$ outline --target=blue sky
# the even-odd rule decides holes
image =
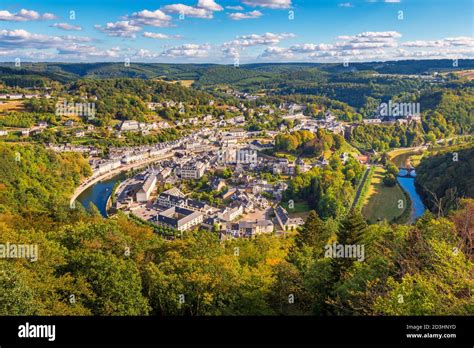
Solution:
[[[176,0],[156,1],[88,0],[26,1],[8,2],[0,0],[0,61],[12,61],[19,57],[22,61],[58,61],[71,62],[120,61],[126,60],[145,62],[210,62],[228,64],[234,63],[299,61],[312,62],[372,61],[377,60],[441,58],[474,58],[473,0],[358,0],[352,1],[316,0]]]

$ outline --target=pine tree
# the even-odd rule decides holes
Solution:
[[[360,213],[354,210],[351,210],[344,220],[343,220],[337,233],[336,232],[338,245],[344,245],[342,246],[359,244],[367,225],[364,219]],[[340,258],[335,257],[331,261],[333,272],[333,282],[337,282],[344,277],[346,271],[353,263],[355,259],[346,257]]]
[[[320,246],[321,237],[324,232],[324,222],[320,218],[316,212],[317,211],[312,210],[309,214],[304,226],[295,238],[295,244],[297,248],[301,249],[305,245],[312,247],[316,247]]]

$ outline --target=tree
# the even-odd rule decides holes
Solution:
[[[309,246],[313,248],[317,247],[321,247],[321,239],[324,233],[324,223],[319,217],[316,211],[312,210],[309,214],[307,218],[304,226],[299,231],[295,238],[295,244],[297,248],[301,249],[305,245]]]
[[[337,243],[344,246],[353,245],[357,245],[361,241],[367,225],[361,214],[355,210],[351,210],[341,224],[336,234],[337,238]],[[344,278],[347,270],[355,260],[344,257],[342,258],[332,258],[333,280],[336,282]]]

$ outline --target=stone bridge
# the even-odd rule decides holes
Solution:
[[[416,177],[416,173],[415,168],[411,167],[412,168],[399,168],[398,178],[399,177],[405,177],[412,178]]]

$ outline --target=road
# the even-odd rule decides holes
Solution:
[[[351,210],[354,209],[358,202],[362,189],[365,185],[365,183],[369,174],[371,167],[368,167],[365,172],[361,182],[358,188],[353,202],[351,208]]]

